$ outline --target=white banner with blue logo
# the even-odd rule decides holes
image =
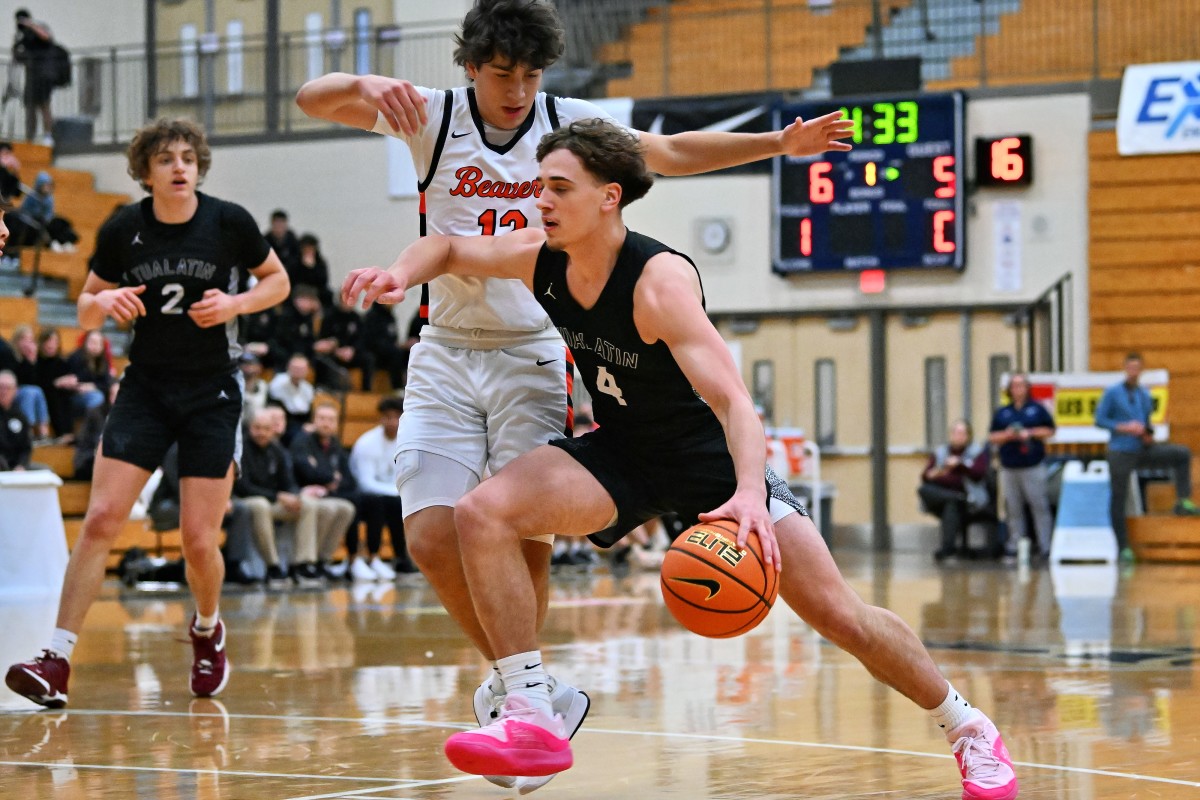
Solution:
[[[1200,151],[1200,62],[1176,62],[1130,66],[1126,68],[1122,82],[1117,125],[1118,152],[1122,155]]]

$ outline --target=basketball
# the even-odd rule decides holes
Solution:
[[[756,534],[751,533],[745,550],[736,546],[738,526],[728,519],[697,524],[681,534],[666,553],[661,572],[661,588],[666,606],[678,622],[692,632],[711,638],[727,638],[743,634],[757,626],[770,610],[778,592],[778,573],[774,567],[765,564],[761,545]]]

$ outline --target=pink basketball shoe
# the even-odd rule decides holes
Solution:
[[[523,694],[514,692],[507,695],[504,707],[497,720],[479,729],[456,733],[446,741],[445,750],[447,757],[455,767],[470,774],[512,776],[544,776],[563,771],[573,765],[570,742],[561,717],[556,714],[551,716],[533,706]]]
[[[1018,782],[1009,753],[995,725],[979,709],[974,709],[969,719],[953,730],[947,732],[947,740],[952,743],[952,748],[962,776],[963,800],[1012,800],[1018,796]]]

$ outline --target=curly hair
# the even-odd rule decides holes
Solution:
[[[623,128],[605,119],[596,118],[575,121],[544,136],[539,144],[536,155],[539,163],[552,151],[564,149],[578,157],[588,171],[605,183],[618,183],[623,190],[619,206],[623,208],[646,194],[653,184],[653,177],[646,167],[642,145],[637,138]]]
[[[194,149],[197,158],[199,179],[203,180],[211,165],[211,151],[202,128],[190,120],[161,118],[141,128],[134,134],[127,151],[127,172],[147,193],[151,190],[145,180],[149,173],[150,161],[155,154],[165,149],[176,141],[184,141]]]
[[[534,69],[543,69],[552,65],[565,51],[565,35],[555,8],[542,0],[478,0],[463,20],[461,33],[455,36],[456,48],[454,54],[455,64],[464,67],[468,64],[479,66],[495,59],[502,59],[512,64],[524,64]]]

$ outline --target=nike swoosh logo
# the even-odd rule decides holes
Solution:
[[[461,138],[465,136],[469,135],[470,131],[465,132],[451,132],[451,138],[454,139]]]
[[[721,587],[720,583],[716,580],[699,578],[672,578],[672,580],[701,587],[707,589],[709,593],[705,600],[710,600],[720,591]]]
[[[539,366],[543,366],[557,361],[557,359],[551,359],[549,360],[537,360],[536,363]]]
[[[765,112],[768,107],[764,106],[759,106],[723,120],[718,121],[698,129],[699,131],[728,132],[735,130]],[[653,121],[646,132],[654,134],[662,134],[665,115],[660,113]]]
[[[524,669],[529,670],[533,669],[542,665],[542,662],[540,662],[530,665],[525,665]]]

